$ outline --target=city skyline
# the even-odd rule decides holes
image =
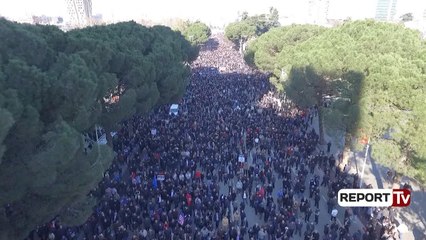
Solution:
[[[92,0],[66,0],[68,15],[70,18],[70,22],[71,24],[76,26],[83,27],[88,25],[91,23],[92,15]]]
[[[237,19],[239,13],[246,11],[251,14],[267,13],[270,6],[276,7],[283,18],[289,18],[294,22],[299,23],[310,22],[309,3],[311,0],[293,1],[289,0],[265,0],[261,2],[255,1],[248,2],[240,0],[231,1],[221,0],[217,0],[212,4],[208,1],[184,0],[178,2],[169,0],[159,0],[152,2],[132,0],[92,0],[93,15],[102,14],[104,20],[109,21],[122,21],[147,19],[158,21],[170,18],[179,18],[193,20],[200,20],[212,25],[223,25],[228,23]],[[0,3],[0,15],[13,20],[17,20],[25,18],[29,18],[33,15],[60,16],[64,17],[65,22],[70,20],[67,12],[66,0],[41,0],[37,1],[23,0],[16,0],[12,2],[7,2],[3,0]],[[328,0],[329,5],[327,13],[328,19],[344,19],[349,18],[356,19],[375,18],[378,0]],[[399,0],[395,17],[396,18],[407,12],[417,12],[426,8],[426,1],[418,0]]]
[[[308,13],[309,14],[308,18],[308,22],[315,24],[322,25],[326,24],[327,22],[329,12],[329,8],[330,0],[309,0]]]
[[[396,17],[398,1],[396,0],[378,0],[376,10],[375,19],[381,21],[392,21],[397,20],[397,15]]]

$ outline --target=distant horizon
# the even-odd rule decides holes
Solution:
[[[293,21],[298,22],[303,22],[307,20],[308,14],[308,0],[293,1],[291,0],[276,0],[250,1],[236,0],[232,1],[222,0],[213,1],[212,5],[210,1],[196,0],[183,0],[178,2],[170,0],[158,0],[154,2],[147,3],[139,0],[92,0],[92,15],[101,14],[104,21],[111,22],[134,20],[134,21],[149,20],[156,22],[160,22],[165,20],[178,18],[192,20],[192,21],[199,20],[213,26],[221,26],[236,20],[242,12],[247,11],[250,15],[263,13],[267,13],[270,7],[277,8],[282,19],[289,18]],[[0,3],[0,15],[12,20],[16,20],[30,18],[34,15],[44,15],[53,17],[62,16],[66,22],[70,19],[67,13],[65,0],[40,0],[36,1],[24,0],[14,0]],[[329,0],[329,4],[328,19],[344,19],[349,17],[354,20],[361,19],[374,18],[377,2],[377,0]],[[420,14],[426,7],[426,1],[418,0],[398,0],[397,11],[396,18],[405,13],[411,12],[416,15]]]

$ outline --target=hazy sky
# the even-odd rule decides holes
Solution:
[[[210,23],[222,24],[237,18],[238,12],[247,11],[252,14],[267,12],[269,7],[273,6],[277,8],[281,16],[288,16],[293,18],[302,19],[306,17],[307,13],[307,4],[308,0],[204,0],[92,0],[93,8],[93,14],[102,14],[104,19],[125,20],[147,18],[155,20],[178,17],[182,18],[197,19]],[[0,0],[0,15],[14,19],[18,19],[28,17],[32,15],[62,16],[66,19],[68,18],[66,8],[65,0]],[[377,0],[330,0],[329,14],[329,18],[341,18],[352,17],[353,19],[368,18],[374,17]],[[408,12],[424,9],[426,6],[426,0],[398,0],[398,15]]]

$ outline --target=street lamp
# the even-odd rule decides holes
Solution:
[[[356,137],[353,136],[351,140],[351,150],[353,153],[353,160],[356,166],[356,170],[357,174],[359,173],[357,161],[356,156],[356,141],[357,141]]]
[[[364,159],[363,166],[360,178],[360,183],[359,187],[361,188],[362,186],[362,182],[365,169],[367,159],[368,155],[368,153],[370,145],[370,138],[369,136],[368,140],[365,153]]]

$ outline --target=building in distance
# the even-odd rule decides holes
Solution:
[[[64,24],[64,20],[63,18],[59,16],[57,17],[52,17],[43,15],[41,16],[32,16],[33,24],[46,25],[50,25],[61,26]]]
[[[89,26],[93,25],[92,24],[92,1],[90,0],[66,0],[68,14],[70,19],[70,24],[75,27],[79,28]]]
[[[397,0],[378,0],[377,3],[376,10],[375,19],[379,21],[383,21],[392,22],[399,19],[396,19],[397,7]]]

